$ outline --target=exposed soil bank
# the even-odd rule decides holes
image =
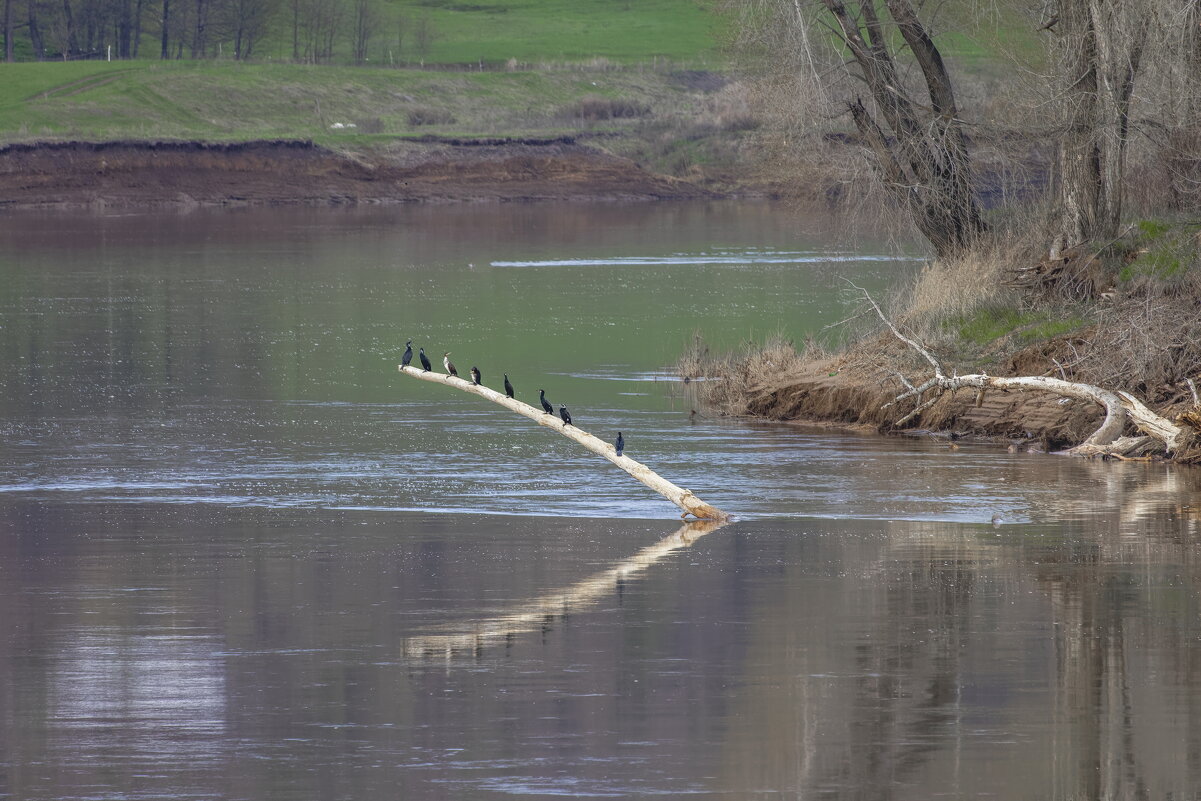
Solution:
[[[568,138],[541,140],[427,140],[398,142],[366,154],[345,155],[305,141],[263,141],[232,143],[118,141],[14,144],[0,147],[0,208],[111,206],[329,204],[477,201],[690,199],[713,195],[687,182],[647,172],[633,162]]]
[[[854,430],[913,434],[934,432],[955,438],[970,437],[1011,443],[1020,449],[1054,449],[1074,446],[1088,437],[1100,424],[1104,415],[1099,405],[1039,392],[1004,392],[991,389],[978,399],[974,391],[965,390],[946,396],[901,429],[895,424],[916,406],[912,399],[885,407],[904,389],[894,376],[867,366],[853,355],[805,362],[802,368],[773,383],[751,388],[747,413],[766,419],[841,427]],[[1040,374],[1033,351],[1013,357],[1022,364],[1008,374]],[[881,349],[891,349],[890,343],[880,340]]]

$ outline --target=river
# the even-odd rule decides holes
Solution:
[[[0,221],[0,799],[422,799],[587,798],[1060,799],[1195,798],[1201,783],[1201,474],[1183,467],[1095,462],[928,440],[860,436],[696,415],[691,391],[668,368],[697,332],[720,349],[777,333],[798,340],[854,313],[845,278],[882,295],[921,264],[885,239],[843,240],[828,224],[767,203],[687,203],[212,210],[150,214],[7,214]],[[629,454],[737,518],[723,528],[680,524],[677,508],[572,443],[478,398],[400,376],[396,369],[406,339],[498,388],[506,372],[523,400],[567,404],[577,426],[609,440],[622,430]]]

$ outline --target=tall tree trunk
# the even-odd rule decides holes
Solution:
[[[15,59],[13,43],[12,0],[4,0],[3,24],[3,28],[5,43],[5,60],[12,63]]]
[[[1062,218],[1061,229],[1065,247],[1091,239],[1098,227],[1097,215],[1101,200],[1101,157],[1096,136],[1098,80],[1094,37],[1086,0],[1066,0],[1060,5],[1059,18],[1064,43],[1059,48],[1065,60],[1060,72],[1067,86],[1064,99],[1067,106],[1066,130],[1060,144],[1060,198]]]
[[[73,12],[71,6],[71,0],[63,0],[63,17],[66,29],[67,51],[69,55],[76,55],[79,51],[79,46]]]
[[[134,22],[132,38],[132,42],[131,57],[135,59],[138,57],[140,42],[142,34],[142,22],[143,16],[144,0],[136,0],[134,15]]]
[[[1060,143],[1061,180],[1060,185],[1061,220],[1060,231],[1065,245],[1116,236],[1121,220],[1124,171],[1129,134],[1130,102],[1148,32],[1147,16],[1120,0],[1060,0],[1058,8],[1059,43],[1064,100],[1067,105],[1065,131]]]
[[[44,37],[38,19],[38,10],[36,0],[27,0],[27,15],[29,36],[35,59],[41,61],[45,59],[46,50]]]
[[[120,0],[118,9],[117,31],[117,54],[119,59],[128,59],[131,55],[131,44],[133,25],[132,9],[130,0]]]
[[[300,60],[300,8],[301,0],[291,0],[292,20],[292,56],[294,63]]]
[[[160,58],[167,61],[170,57],[169,47],[170,41],[170,0],[162,0],[161,43]]]
[[[205,57],[207,53],[207,21],[209,6],[208,0],[196,0],[196,17],[191,52],[192,58],[196,59]]]

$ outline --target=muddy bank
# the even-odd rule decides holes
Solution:
[[[645,171],[633,162],[567,137],[554,139],[424,140],[396,142],[369,152],[344,154],[304,141],[262,141],[234,143],[118,141],[98,143],[82,142],[26,143],[0,147],[0,208],[148,207],[174,205],[249,205],[551,200],[636,200],[701,198],[713,195],[689,183]]]
[[[767,419],[883,433],[924,434],[935,432],[942,437],[987,439],[1023,449],[1048,450],[1070,447],[1086,439],[1100,424],[1105,414],[1099,405],[1043,393],[988,391],[978,398],[975,391],[965,390],[944,397],[904,427],[896,424],[916,406],[912,399],[888,405],[904,388],[892,374],[865,364],[860,356],[850,355],[805,362],[802,368],[775,382],[750,389],[747,411],[750,415]],[[1025,355],[1022,367],[1035,367],[1032,353]],[[880,349],[891,349],[891,343],[881,340]]]

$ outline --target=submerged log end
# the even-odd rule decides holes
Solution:
[[[678,501],[678,505],[685,510],[684,517],[690,514],[700,520],[716,522],[725,522],[731,519],[730,515],[706,503],[692,493],[691,490],[685,489],[684,494]]]

